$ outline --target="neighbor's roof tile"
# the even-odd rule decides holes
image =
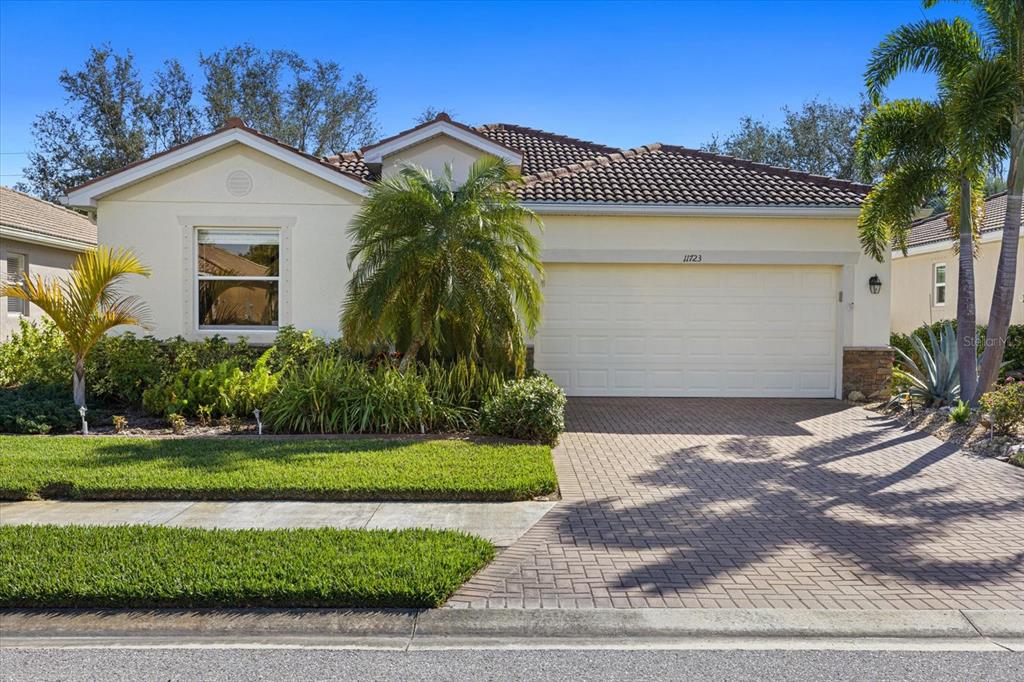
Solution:
[[[918,246],[946,241],[953,241],[951,230],[947,221],[948,213],[944,212],[913,222],[908,240],[908,247]],[[989,197],[985,200],[985,213],[980,232],[984,234],[1002,229],[1006,213],[1006,191]],[[1021,214],[1024,215],[1024,207]]]
[[[97,227],[83,215],[57,205],[8,188],[0,186],[0,233],[3,226],[16,228],[44,236],[55,237],[94,246],[97,242]]]

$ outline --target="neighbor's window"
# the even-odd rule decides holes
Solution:
[[[274,328],[278,326],[279,314],[279,231],[275,229],[254,229],[204,228],[197,231],[197,264],[198,318],[200,328]]]
[[[27,270],[27,258],[25,254],[15,253],[8,253],[6,260],[7,262],[7,279],[10,284],[15,285],[20,285],[24,282],[28,275]],[[10,315],[28,315],[28,302],[22,299],[11,297],[7,297],[7,313]]]
[[[933,301],[935,306],[941,306],[945,304],[946,300],[946,264],[942,263],[936,263],[933,268]]]

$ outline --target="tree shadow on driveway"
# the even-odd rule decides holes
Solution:
[[[919,438],[909,433],[885,440],[887,432],[860,431],[780,452],[779,441],[766,436],[734,436],[651,456],[652,468],[629,477],[636,489],[619,498],[605,498],[564,505],[559,531],[562,544],[615,555],[635,556],[609,589],[637,589],[654,594],[701,588],[752,567],[769,582],[781,575],[793,585],[792,574],[804,572],[831,584],[853,580],[869,585],[897,584],[950,588],[992,585],[1024,588],[1024,473],[994,462],[982,463],[958,454],[955,446],[943,443],[925,449]],[[799,547],[793,566],[778,564],[778,554]]]

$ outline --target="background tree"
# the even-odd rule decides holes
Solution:
[[[86,407],[85,361],[89,352],[108,330],[121,325],[143,325],[148,310],[138,297],[121,295],[116,287],[125,276],[132,274],[148,276],[151,272],[129,251],[100,246],[97,250],[86,252],[78,256],[66,280],[48,280],[38,275],[19,284],[5,284],[0,290],[3,295],[28,301],[37,306],[51,318],[64,337],[74,359],[73,376],[73,394],[76,407]]]
[[[206,81],[202,90],[206,103],[204,110],[207,127],[213,129],[222,126],[230,117],[240,117],[250,126],[304,151],[319,156],[343,152],[370,142],[377,134],[373,113],[376,105],[376,94],[360,73],[347,80],[337,62],[315,60],[310,64],[295,52],[280,50],[261,50],[248,43],[199,57]]]
[[[184,64],[174,59],[166,61],[147,88],[135,68],[132,53],[118,54],[108,45],[93,48],[81,71],[63,71],[59,80],[65,92],[65,107],[40,114],[33,124],[34,147],[18,188],[55,202],[72,187],[210,131],[234,116],[240,116],[250,125],[309,153],[321,155],[343,151],[369,142],[377,134],[373,118],[377,95],[360,74],[344,80],[341,68],[335,62],[307,62],[292,51],[261,51],[247,45],[227,49],[199,59],[206,79],[198,95]]]
[[[868,181],[856,162],[855,146],[858,129],[872,106],[865,98],[857,106],[847,106],[813,99],[806,102],[798,109],[783,108],[784,122],[777,127],[748,116],[741,119],[739,128],[722,140],[715,138],[702,148],[709,151],[826,176]]]
[[[437,108],[432,106],[427,106],[419,115],[414,118],[414,123],[418,125],[429,122],[437,118],[438,115],[443,114],[447,115],[450,119],[456,119],[456,114],[453,110]]]
[[[957,299],[958,358],[961,394],[971,401],[977,386],[977,348],[974,269],[974,249],[983,209],[984,184],[987,173],[1006,152],[1007,127],[999,115],[994,115],[992,105],[1006,95],[1007,71],[991,59],[980,38],[968,22],[960,20],[924,21],[899,27],[874,50],[865,75],[868,92],[877,103],[886,87],[899,75],[909,70],[922,70],[937,74],[938,101],[902,100],[881,106],[866,119],[859,140],[859,158],[864,166],[880,161],[884,176],[864,201],[860,218],[861,239],[866,251],[881,261],[894,242],[905,252],[910,224],[927,197],[944,190],[950,205],[950,226],[959,251],[959,277]]]
[[[193,87],[191,81],[180,62],[175,59],[164,61],[164,68],[155,74],[152,94],[148,97],[146,111],[149,124],[149,147],[161,150],[185,143],[204,132],[200,111],[193,103]]]
[[[535,214],[519,204],[510,184],[519,177],[501,160],[485,156],[474,164],[465,183],[458,187],[448,166],[439,178],[419,168],[407,168],[375,185],[348,229],[353,244],[348,257],[350,269],[355,264],[341,318],[342,335],[355,347],[367,349],[380,342],[391,343],[403,354],[402,367],[408,367],[419,355],[482,360],[521,372],[525,363],[525,332],[533,336],[539,322],[542,297],[538,280],[544,272],[539,258],[540,245],[529,224],[540,222]]]
[[[92,49],[82,69],[75,72],[64,70],[58,79],[66,94],[66,107],[63,111],[51,110],[38,116],[32,126],[36,148],[28,154],[29,166],[24,170],[25,180],[18,187],[51,201],[57,201],[69,188],[145,157],[148,145],[146,116],[148,109],[146,98],[130,52],[120,55],[113,52],[108,44]]]

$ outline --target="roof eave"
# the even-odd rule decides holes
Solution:
[[[4,238],[16,241],[80,252],[85,252],[94,249],[96,245],[53,235],[49,235],[9,225],[2,225]]]
[[[596,215],[623,216],[630,215],[667,216],[746,217],[754,217],[855,218],[859,215],[860,207],[819,205],[797,206],[656,204],[649,203],[641,204],[608,203],[602,202],[533,201],[522,201],[523,205],[541,215]]]
[[[302,153],[270,140],[243,127],[233,126],[215,132],[143,161],[74,188],[61,200],[65,205],[83,208],[95,208],[99,198],[157,174],[168,171],[201,157],[214,153],[234,144],[242,144],[262,152],[283,162],[301,169],[362,196],[367,195],[368,187],[363,181],[329,164],[313,159]]]

